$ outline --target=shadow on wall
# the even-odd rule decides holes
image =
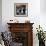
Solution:
[[[2,30],[2,0],[0,0],[0,33]]]

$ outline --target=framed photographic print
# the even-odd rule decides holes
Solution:
[[[21,16],[25,17],[28,16],[28,3],[14,3],[14,16],[19,17],[23,17]]]

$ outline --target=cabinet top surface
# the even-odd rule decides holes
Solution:
[[[31,25],[35,23],[7,23],[8,25],[19,24],[31,24]]]

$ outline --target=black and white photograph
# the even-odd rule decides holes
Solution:
[[[26,3],[15,3],[14,6],[14,16],[27,16],[28,15],[28,11],[27,13],[28,9],[28,4]]]

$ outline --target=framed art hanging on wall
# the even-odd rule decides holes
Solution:
[[[19,17],[24,17],[28,16],[28,3],[14,3],[14,16]]]

